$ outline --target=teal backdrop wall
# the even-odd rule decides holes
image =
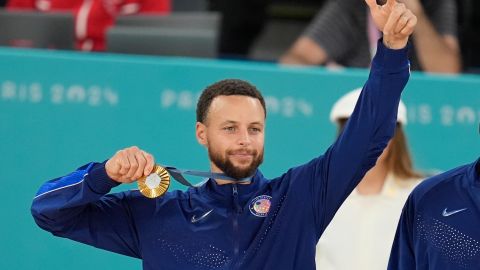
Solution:
[[[320,68],[302,68],[280,67],[273,64],[175,58],[145,57],[24,50],[0,48],[0,211],[0,269],[141,269],[140,261],[96,249],[64,239],[56,238],[36,227],[30,215],[30,203],[39,186],[45,181],[63,175],[92,160],[103,161],[121,148],[136,145],[154,154],[158,162],[184,168],[208,170],[207,152],[195,141],[194,133],[196,100],[201,90],[215,81],[226,78],[239,78],[248,80],[259,87],[266,97],[268,108],[265,163],[261,168],[266,177],[274,177],[294,166],[323,153],[335,137],[335,127],[328,121],[329,111],[336,99],[346,92],[363,84],[368,75],[367,70],[351,70],[330,71]],[[414,73],[404,93],[409,115],[406,129],[417,168],[427,172],[436,172],[474,161],[480,155],[480,136],[477,129],[480,119],[480,78],[476,76],[435,76]],[[116,190],[136,187],[124,186]]]

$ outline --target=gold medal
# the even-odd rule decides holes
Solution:
[[[149,198],[155,198],[163,195],[168,189],[170,185],[170,176],[166,169],[158,165],[155,165],[153,170],[151,174],[147,176],[143,176],[137,180],[139,191],[145,196]]]

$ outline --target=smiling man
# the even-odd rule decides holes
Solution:
[[[197,112],[196,134],[198,142],[207,148],[211,164],[212,171],[222,172],[234,178],[240,179],[252,176],[257,168],[263,161],[264,134],[266,114],[265,102],[262,96],[255,87],[244,81],[231,79],[218,82],[205,90],[198,103]],[[223,184],[229,181],[218,179]]]
[[[408,81],[409,71],[406,44],[416,24],[416,17],[403,5],[390,0],[383,6],[378,6],[374,0],[367,0],[378,29],[383,30],[384,36],[378,43],[378,50],[372,64],[371,72],[348,123],[336,142],[323,154],[300,166],[288,169],[282,176],[267,180],[258,169],[263,160],[266,111],[264,99],[254,86],[245,81],[230,79],[215,83],[204,90],[197,104],[196,137],[199,143],[207,148],[210,160],[212,176],[205,184],[182,191],[168,192],[157,199],[148,199],[135,190],[108,195],[112,187],[122,183],[129,183],[150,174],[155,164],[153,156],[134,146],[119,151],[104,163],[89,163],[69,175],[51,180],[42,186],[33,201],[32,213],[38,225],[58,236],[68,238],[114,252],[142,259],[144,269],[315,269],[315,246],[323,232],[344,200],[373,165],[393,135],[401,92]]]

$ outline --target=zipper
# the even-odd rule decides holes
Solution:
[[[233,220],[232,225],[233,223],[233,235],[234,243],[233,247],[234,251],[234,257],[233,259],[232,266],[234,266],[238,257],[239,253],[239,230],[238,221],[239,215],[241,211],[241,208],[239,203],[238,192],[237,184],[232,184],[233,194],[233,203],[234,207]]]
[[[235,213],[238,214],[241,212],[241,208],[239,203],[238,192],[237,184],[232,184],[233,186],[233,201]]]

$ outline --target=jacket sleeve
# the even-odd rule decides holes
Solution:
[[[292,169],[287,173],[293,179],[292,183],[296,190],[293,194],[300,194],[302,200],[309,200],[313,205],[314,221],[319,237],[331,220],[338,209],[346,198],[352,191],[363,177],[367,171],[375,165],[377,159],[393,135],[396,124],[397,112],[401,94],[409,78],[409,63],[407,58],[408,48],[397,50],[387,49],[379,39],[377,53],[373,60],[369,77],[362,91],[353,113],[348,121],[344,130],[334,143],[324,154],[304,165]]]
[[[105,170],[104,163],[90,163],[65,176],[49,181],[42,185],[33,200],[31,211],[35,221],[40,227],[54,235],[67,238],[103,249],[133,257],[140,258],[139,244],[134,222],[126,193],[106,195],[118,183],[109,178]]]

